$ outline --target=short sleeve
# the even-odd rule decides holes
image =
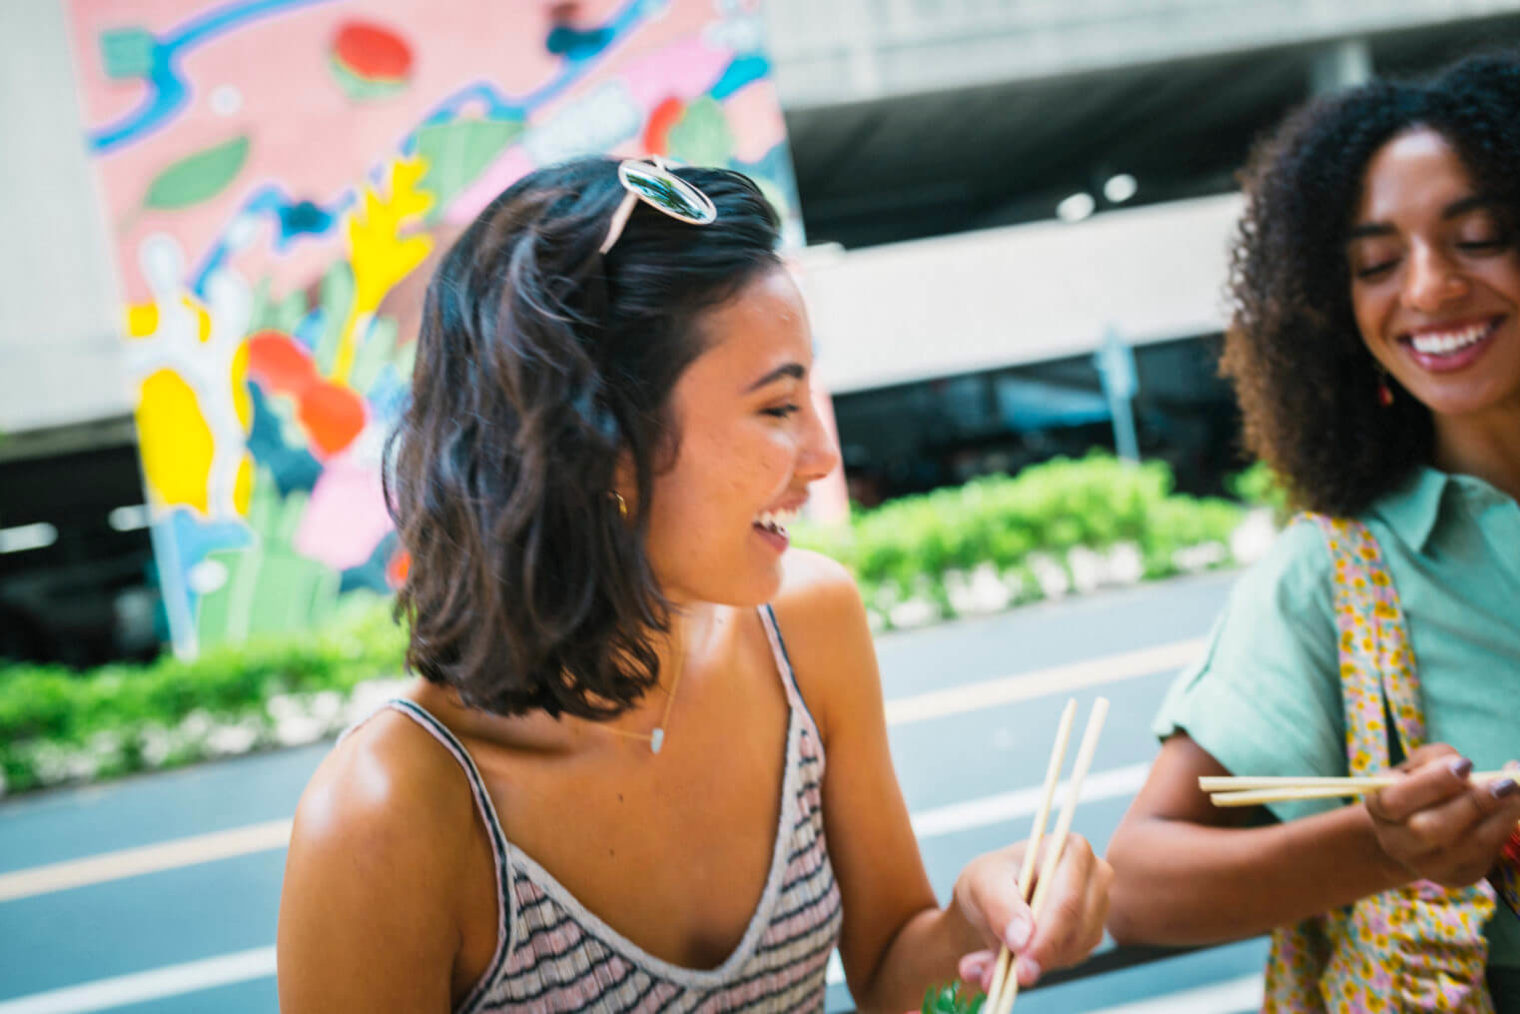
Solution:
[[[1242,574],[1215,625],[1205,658],[1176,678],[1152,727],[1160,739],[1184,731],[1235,776],[1338,775],[1345,774],[1344,722],[1334,621],[1331,560],[1320,531],[1310,523],[1296,523],[1279,536],[1270,553]],[[1272,804],[1267,808],[1281,821],[1338,808],[1339,799]]]

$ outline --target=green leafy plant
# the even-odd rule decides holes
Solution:
[[[939,987],[932,987],[926,991],[920,1014],[980,1014],[986,1001],[986,995],[979,993],[972,993],[960,983]]]

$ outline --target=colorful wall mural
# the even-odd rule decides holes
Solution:
[[[790,242],[801,243],[801,228],[783,122],[762,43],[759,0],[616,0],[548,3],[541,0],[69,0],[90,151],[99,174],[125,293],[127,352],[162,584],[177,651],[318,623],[348,590],[393,588],[406,567],[384,509],[379,476],[382,441],[406,394],[425,279],[448,240],[507,184],[537,166],[582,153],[665,154],[687,163],[731,166],[756,176],[784,214]]]

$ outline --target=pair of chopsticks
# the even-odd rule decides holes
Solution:
[[[1041,798],[1019,876],[1019,885],[1024,901],[1029,902],[1036,925],[1040,918],[1072,823],[1084,780],[1089,769],[1109,706],[1107,699],[1099,697],[1094,703],[1068,785],[1067,796],[1057,822],[1031,901],[1030,894],[1035,864],[1066,755],[1077,706],[1076,699],[1069,699],[1060,720],[1055,744],[1050,755]],[[1019,990],[1017,977],[1012,968],[1013,956],[1005,944],[1001,949],[986,1003],[983,1008],[984,1014],[1010,1014]]]
[[[1209,793],[1213,805],[1221,807],[1241,807],[1295,800],[1334,798],[1354,798],[1397,784],[1404,776],[1396,774],[1343,777],[1281,776],[1249,777],[1220,777],[1204,776],[1199,778],[1199,790]],[[1515,772],[1473,772],[1468,778],[1480,784],[1515,776]]]

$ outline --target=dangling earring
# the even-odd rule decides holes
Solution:
[[[1378,378],[1378,388],[1377,395],[1380,406],[1386,408],[1392,405],[1394,400],[1393,393],[1388,383],[1388,371],[1379,363],[1376,368]]]
[[[613,490],[608,492],[608,497],[616,503],[620,518],[625,519],[628,517],[628,507],[626,502],[622,496],[617,491]]]

